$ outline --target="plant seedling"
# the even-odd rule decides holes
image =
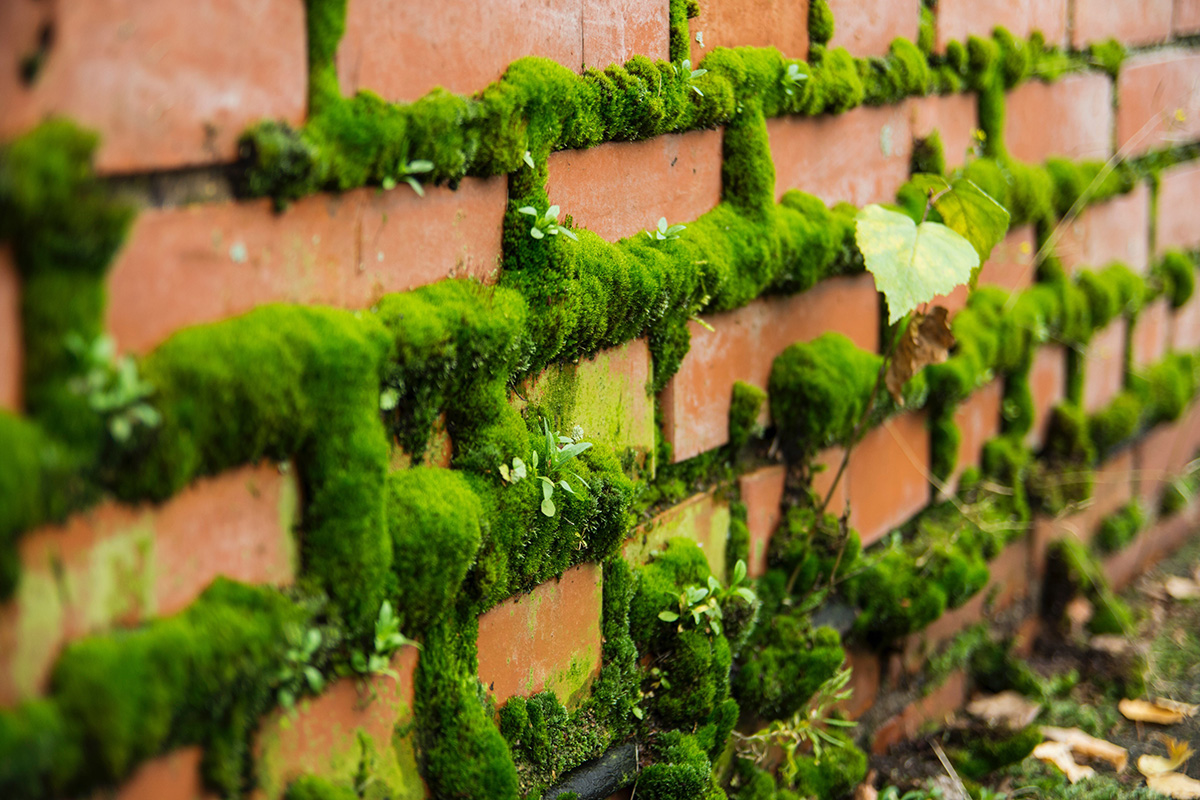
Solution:
[[[798,64],[793,63],[788,65],[787,69],[782,78],[785,93],[789,96],[793,96],[801,83],[808,80],[809,76],[802,72]]]
[[[661,217],[658,222],[656,230],[652,232],[647,231],[646,235],[653,240],[660,241],[679,239],[679,233],[686,229],[686,225],[678,224],[668,226],[666,217]]]
[[[425,190],[415,176],[430,173],[435,166],[432,161],[418,159],[409,162],[402,167],[397,177],[408,184],[419,197],[425,197]],[[384,178],[382,182],[382,189],[390,191],[397,186],[397,178],[389,176]]]
[[[539,213],[533,206],[527,206],[517,209],[519,213],[534,217],[534,223],[530,230],[531,237],[539,240],[548,235],[557,235],[561,233],[574,241],[578,241],[576,234],[570,230],[559,225],[557,219],[560,209],[559,205],[551,205],[544,214]]]
[[[703,75],[707,73],[708,69],[692,69],[690,59],[684,59],[681,65],[683,72],[688,75],[689,81],[693,81]],[[691,85],[692,90],[698,95],[702,97],[704,96],[703,92],[695,85]]]

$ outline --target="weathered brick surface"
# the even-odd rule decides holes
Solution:
[[[1170,341],[1170,347],[1175,350],[1192,350],[1200,348],[1200,293],[1194,292],[1191,298],[1181,307],[1173,311],[1171,322]]]
[[[13,0],[0,7],[0,109],[0,138],[10,138],[51,114],[65,115],[102,134],[96,164],[104,173],[159,169],[234,160],[238,135],[250,124],[266,117],[301,123],[306,109],[307,61],[304,5],[293,0],[199,0],[181,5],[117,0],[49,4],[30,0]],[[30,87],[21,82],[19,64],[23,58],[36,53],[42,24],[51,25],[52,41],[40,72]]]
[[[23,354],[20,306],[20,280],[12,260],[11,251],[6,245],[0,248],[0,408],[15,412],[21,410],[23,393]]]
[[[908,412],[892,418],[867,433],[852,451],[849,465],[842,479],[851,505],[850,525],[858,531],[864,547],[874,543],[927,505],[930,499],[929,474],[929,438],[924,414]]]
[[[601,665],[601,633],[602,567],[598,564],[583,564],[565,571],[560,580],[541,584],[528,594],[512,598],[479,617],[478,655],[479,677],[499,705],[512,696],[530,696],[546,689],[553,690],[563,703],[572,707],[584,698]]]
[[[872,753],[879,755],[886,753],[892,746],[906,739],[914,737],[923,725],[930,722],[940,722],[963,706],[967,699],[968,679],[966,673],[960,670],[950,675],[941,686],[933,690],[930,694],[915,701],[900,713],[883,724],[875,731],[872,743]]]
[[[1033,225],[1024,225],[1009,231],[1005,238],[996,246],[980,271],[978,286],[998,286],[1011,292],[1021,291],[1033,283],[1035,272],[1033,261],[1036,249]],[[968,287],[962,284],[948,295],[939,296],[932,302],[945,306],[953,315],[968,303]]]
[[[754,579],[765,573],[767,564],[766,559],[769,542],[782,517],[781,503],[783,498],[786,470],[782,464],[766,467],[741,476],[738,481],[741,500],[747,508],[747,525],[750,537],[747,574]]]
[[[115,794],[115,800],[216,800],[217,795],[206,790],[202,781],[201,772],[202,748],[198,746],[189,746],[149,760],[140,765]]]
[[[369,89],[390,100],[416,100],[438,85],[458,94],[473,94],[500,77],[511,61],[533,55],[549,58],[576,72],[584,65],[602,68],[636,54],[667,59],[667,4],[641,0],[625,0],[613,3],[589,3],[582,0],[554,3],[543,0],[453,0],[434,11],[420,3],[395,3],[388,0],[356,0],[348,5],[346,32],[337,52],[337,66],[343,94]]]
[[[1173,32],[1175,36],[1185,36],[1200,33],[1200,0],[1175,0],[1173,18]]]
[[[1192,162],[1163,171],[1158,193],[1155,238],[1155,252],[1160,255],[1167,250],[1174,248],[1189,250],[1200,248],[1200,221],[1195,213],[1195,202],[1200,193],[1200,164]]]
[[[856,277],[828,279],[809,291],[791,297],[759,299],[738,310],[709,317],[713,332],[691,322],[691,348],[661,396],[665,438],[673,445],[675,461],[683,460],[728,442],[728,416],[733,385],[738,380],[766,388],[775,357],[794,342],[808,341],[831,329],[845,334],[861,348],[874,351],[878,341],[878,303],[872,276],[865,274]]]
[[[1127,46],[1148,45],[1166,41],[1171,36],[1173,0],[1074,0],[1073,11],[1072,43],[1077,48],[1083,48],[1089,43],[1115,38]]]
[[[835,20],[835,32],[829,47],[844,47],[855,56],[881,56],[886,54],[893,39],[902,37],[915,42],[918,36],[920,16],[920,0],[830,0],[829,5]]]
[[[560,206],[562,215],[570,214],[576,223],[611,241],[654,229],[659,218],[664,217],[672,224],[689,223],[716,205],[721,196],[722,135],[720,131],[712,130],[665,136],[642,142],[608,143],[590,149],[554,152],[548,160],[548,191],[550,202]]]
[[[938,95],[910,99],[912,135],[916,138],[924,138],[937,131],[942,142],[947,166],[953,168],[965,165],[968,153],[975,145],[974,132],[978,127],[978,97],[973,93],[961,93],[950,95]]]
[[[827,203],[848,202],[858,205],[876,202],[892,202],[898,189],[908,178],[912,145],[910,116],[906,104],[878,108],[861,107],[837,116],[803,117],[780,117],[766,121],[776,173],[776,192],[779,197],[789,189],[799,189],[819,197]]]
[[[1088,207],[1071,222],[1060,225],[1055,250],[1069,273],[1083,268],[1096,269],[1119,260],[1140,275],[1146,273],[1149,267],[1150,190],[1146,184],[1138,184],[1132,192]]]
[[[412,720],[414,701],[414,676],[420,653],[415,646],[404,646],[393,655],[389,667],[397,676],[376,675],[363,680],[345,677],[331,684],[318,696],[299,700],[295,712],[273,711],[262,723],[254,741],[258,786],[252,796],[257,800],[279,800],[292,780],[307,774],[319,775],[350,786],[357,778],[368,747],[373,780],[386,785],[388,797],[409,800],[428,796],[417,766],[411,731],[399,736],[396,731]]]
[[[694,66],[713,48],[743,46],[775,47],[787,58],[806,58],[809,45],[807,25],[808,11],[808,0],[711,0],[700,4],[700,14],[689,22],[691,53],[691,60]]]
[[[1163,490],[1171,481],[1182,473],[1194,454],[1193,445],[1188,436],[1188,420],[1186,416],[1180,421],[1161,424],[1146,433],[1135,443],[1133,457],[1134,461],[1136,494],[1145,510],[1154,512],[1158,510]]]
[[[1026,437],[1026,444],[1036,451],[1041,448],[1046,436],[1051,409],[1065,398],[1066,386],[1067,353],[1063,346],[1040,346],[1034,357],[1029,376],[1029,386],[1033,402],[1033,422],[1030,430]]]
[[[1024,161],[1041,162],[1052,156],[1105,159],[1111,154],[1112,108],[1112,82],[1104,73],[1069,75],[1050,85],[1036,80],[1024,83],[1008,95],[1005,134],[1007,146],[1013,156]]]
[[[251,583],[288,584],[295,576],[296,560],[292,529],[297,519],[298,485],[293,475],[282,475],[274,464],[236,469],[215,478],[202,479],[158,508],[146,505],[134,507],[108,502],[72,517],[65,523],[26,533],[19,543],[22,570],[15,596],[0,611],[0,640],[12,645],[0,649],[0,705],[43,691],[50,667],[63,644],[88,634],[175,612],[187,606],[219,575]]]
[[[1170,308],[1168,298],[1162,297],[1142,308],[1130,336],[1130,365],[1132,370],[1137,372],[1161,360],[1166,354],[1169,345],[1170,331]]]
[[[936,16],[936,47],[942,51],[949,41],[965,41],[971,35],[989,37],[995,27],[1005,27],[1018,37],[1025,38],[1034,30],[1042,31],[1048,43],[1059,45],[1066,43],[1068,0],[938,0]]]
[[[1117,146],[1126,154],[1137,155],[1152,149],[1186,143],[1200,138],[1200,53],[1190,50],[1169,48],[1133,56],[1124,61],[1117,85],[1118,109],[1116,122]]]
[[[1123,389],[1125,373],[1125,344],[1127,321],[1124,317],[1118,317],[1102,330],[1094,334],[1084,353],[1084,364],[1083,407],[1089,413],[1093,413],[1105,407]]]
[[[491,279],[497,267],[506,191],[504,179],[466,180],[456,193],[446,188],[430,188],[421,199],[404,184],[389,193],[363,189],[339,196],[317,195],[298,202],[282,214],[273,213],[268,200],[146,210],[140,214],[109,275],[108,327],[123,350],[147,351],[181,326],[216,321],[269,302],[317,303],[354,308],[368,307],[384,293],[414,288],[449,276]]]
[[[882,674],[882,666],[879,654],[864,649],[848,648],[846,652],[846,666],[852,670],[851,680],[847,688],[852,690],[851,696],[837,707],[850,719],[857,719],[873,705],[878,696]]]
[[[730,513],[727,501],[717,498],[715,489],[693,496],[661,513],[634,529],[622,548],[622,555],[631,565],[645,564],[673,538],[682,537],[694,540],[704,553],[711,571],[720,578],[725,578],[726,552],[730,523]]]

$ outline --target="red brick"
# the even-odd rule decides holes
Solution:
[[[125,784],[116,791],[114,800],[215,800],[217,796],[204,788],[200,771],[203,749],[197,745],[176,750],[142,763]]]
[[[357,779],[364,756],[364,743],[375,751],[369,755],[373,780],[383,784],[383,795],[407,800],[428,795],[417,768],[411,734],[399,735],[395,731],[413,718],[414,678],[420,651],[414,646],[404,646],[393,655],[389,667],[399,676],[375,675],[365,679],[345,678],[333,682],[318,696],[300,700],[294,712],[273,711],[260,726],[253,745],[258,786],[252,796],[256,800],[279,800],[290,782],[303,775],[314,774],[351,785]]]
[[[1097,269],[1119,260],[1138,274],[1145,274],[1149,266],[1150,191],[1146,184],[1140,183],[1130,193],[1087,208],[1072,222],[1060,225],[1055,249],[1068,273],[1084,268]]]
[[[1170,38],[1172,21],[1172,0],[1074,0],[1073,7],[1072,45],[1080,50],[1090,43],[1115,38],[1127,46],[1145,45],[1163,42]]]
[[[748,575],[755,579],[765,573],[767,552],[770,539],[782,518],[781,504],[783,499],[786,471],[783,465],[774,465],[740,476],[738,481],[741,499],[747,510],[747,525],[750,536]]]
[[[842,480],[846,483],[845,491],[851,506],[850,525],[858,531],[864,548],[878,541],[891,530],[904,522],[927,505],[930,499],[929,477],[929,437],[924,414],[908,412],[892,418],[868,432],[852,451],[849,465]]]
[[[1134,481],[1136,485],[1136,495],[1146,511],[1157,513],[1163,489],[1175,478],[1182,474],[1195,452],[1187,430],[1188,420],[1186,416],[1179,421],[1161,424],[1144,434],[1134,446]]]
[[[808,11],[808,0],[709,0],[700,4],[700,14],[689,22],[691,41],[691,62],[696,66],[708,52],[717,47],[755,46],[762,47],[774,46],[787,58],[807,58],[809,44],[807,27]]]
[[[20,281],[8,246],[0,246],[0,409],[18,412],[22,408],[23,386],[23,341],[20,310]]]
[[[797,189],[815,195],[828,203],[849,202],[855,205],[893,202],[897,191],[908,179],[912,144],[912,134],[907,104],[884,107],[861,107],[837,116],[801,117],[787,116],[767,120],[767,126],[776,172],[776,191],[779,198],[789,189]]]
[[[613,63],[623,64],[634,55],[644,55],[652,59],[669,60],[669,4],[654,0],[612,0],[603,3],[583,2],[583,66],[602,69]]]
[[[885,56],[893,39],[902,37],[914,42],[918,39],[920,16],[920,0],[829,0],[829,6],[835,18],[835,32],[829,47],[844,47],[855,56]]]
[[[840,516],[846,508],[846,485],[845,474],[829,496],[831,486],[844,457],[844,449],[839,447],[833,447],[819,453],[813,462],[813,468],[824,467],[821,471],[814,473],[812,480],[812,488],[822,503],[827,496],[831,497],[826,508],[831,513]]]
[[[912,133],[915,138],[926,138],[936,130],[942,142],[947,166],[954,169],[966,164],[968,152],[972,150],[975,143],[974,133],[978,126],[978,97],[971,92],[951,95],[938,95],[911,99],[910,104]]]
[[[1066,378],[1067,354],[1064,346],[1054,345],[1044,345],[1037,350],[1029,374],[1029,386],[1033,401],[1033,422],[1030,430],[1026,437],[1026,444],[1036,451],[1041,448],[1044,442],[1051,411],[1066,396]]]
[[[1026,38],[1035,30],[1042,31],[1047,42],[1054,45],[1065,45],[1067,26],[1067,0],[938,0],[936,16],[936,45],[939,51],[943,51],[949,41],[965,42],[970,35],[989,37],[995,27],[1004,27],[1019,38]]]
[[[1112,589],[1120,591],[1130,584],[1141,572],[1143,557],[1143,547],[1144,541],[1141,534],[1117,552],[1104,558],[1101,565],[1106,578]]]
[[[717,489],[693,496],[661,513],[634,529],[623,545],[622,556],[632,565],[640,565],[648,562],[674,538],[687,538],[695,541],[704,553],[711,572],[722,580],[726,572],[726,552],[731,520],[728,503],[716,496]]]
[[[1169,344],[1171,310],[1168,298],[1160,297],[1142,309],[1136,321],[1130,339],[1131,370],[1140,371],[1161,360],[1166,354]]]
[[[740,380],[766,389],[774,359],[788,346],[796,342],[809,341],[830,330],[845,334],[860,348],[873,351],[878,347],[878,301],[872,277],[867,274],[853,277],[828,279],[808,291],[793,296],[761,298],[738,310],[711,316],[707,320],[715,330],[710,331],[693,322],[691,326],[691,346],[678,371],[661,395],[664,435],[674,448],[674,460],[681,461],[728,442],[728,418],[733,384]]]
[[[11,137],[50,114],[65,115],[102,134],[96,167],[106,173],[170,168],[234,160],[238,137],[248,125],[262,118],[281,118],[295,124],[304,120],[308,76],[304,5],[294,0],[201,0],[180,5],[126,0],[102,0],[52,4],[15,0],[0,10],[0,53],[4,53],[4,67],[0,72],[0,137]],[[43,68],[31,87],[21,85],[17,66],[22,58],[36,51],[37,33],[43,19],[53,25],[53,41]]]
[[[846,649],[846,666],[852,670],[851,678],[848,688],[852,690],[852,695],[837,707],[851,720],[857,719],[873,706],[879,694],[882,672],[882,665],[878,654],[868,650],[853,648]]]
[[[1125,374],[1125,341],[1127,322],[1124,317],[1118,317],[1102,330],[1093,334],[1084,354],[1083,408],[1089,413],[1094,413],[1105,407],[1123,389]]]
[[[551,203],[559,205],[563,215],[570,214],[576,223],[611,241],[654,229],[659,219],[665,216],[670,224],[689,223],[714,207],[721,198],[722,138],[720,131],[712,130],[665,136],[642,142],[615,142],[588,149],[553,153],[548,160],[548,192]]]
[[[510,599],[479,617],[478,656],[479,677],[499,705],[512,696],[530,696],[546,689],[552,689],[564,704],[574,707],[582,698],[601,667],[601,630],[602,570],[599,564],[583,564],[566,571],[559,580],[541,584],[530,593]]]
[[[457,192],[434,186],[420,199],[404,185],[390,192],[363,189],[338,196],[320,195],[302,200],[280,215],[272,211],[268,200],[148,210],[139,215],[124,249],[119,253],[109,277],[108,326],[123,351],[147,351],[180,327],[219,320],[270,302],[315,303],[354,308],[368,307],[384,293],[407,290],[450,276],[489,279],[497,268],[506,191],[503,178],[465,181]]]
[[[1191,142],[1200,137],[1200,52],[1177,49],[1165,49],[1129,57],[1123,64],[1117,86],[1118,106],[1116,125],[1118,147],[1127,155],[1138,155],[1152,149]]]
[[[1200,292],[1193,292],[1192,297],[1181,307],[1174,310],[1171,321],[1170,346],[1171,350],[1192,350],[1200,348]]]
[[[1026,225],[1011,230],[1001,242],[997,244],[988,260],[980,271],[978,286],[998,286],[1011,292],[1021,291],[1032,284],[1035,272],[1033,262],[1036,251],[1033,225]],[[935,298],[935,304],[942,304],[953,314],[965,307],[968,295],[967,286],[958,287],[948,295]]]
[[[250,583],[286,584],[294,578],[296,561],[291,529],[297,518],[298,488],[294,476],[281,474],[274,464],[239,469],[197,482],[160,507],[122,505],[111,501],[71,517],[66,523],[29,532],[19,543],[22,572],[15,596],[0,613],[0,639],[9,645],[0,650],[0,704],[35,695],[44,689],[50,668],[63,644],[85,635],[182,610],[219,575]]]
[[[1200,33],[1200,0],[1175,0],[1173,18],[1173,33],[1177,36],[1185,36]]]
[[[1191,250],[1200,248],[1200,224],[1194,212],[1195,197],[1200,196],[1200,164],[1190,162],[1163,171],[1157,198],[1157,207],[1155,252],[1159,255],[1172,248]]]
[[[948,489],[953,492],[964,469],[980,466],[983,444],[1000,433],[1003,386],[1000,379],[996,379],[978,390],[958,406],[954,415],[954,421],[961,434],[955,471],[946,482]]]
[[[918,699],[900,713],[883,724],[875,731],[872,744],[872,754],[883,755],[893,746],[907,739],[915,737],[924,723],[941,722],[965,705],[967,698],[967,674],[960,670],[950,675],[942,685],[936,688],[927,696]]]
[[[1035,80],[1024,83],[1008,95],[1005,136],[1008,148],[1012,155],[1021,160],[1039,163],[1055,155],[1074,159],[1089,158],[1105,159],[1111,154],[1112,108],[1112,81],[1104,74],[1090,73],[1068,76],[1050,84]]]
[[[1161,520],[1152,528],[1142,533],[1142,570],[1147,569],[1170,555],[1184,545],[1195,538],[1200,527],[1200,506],[1194,502],[1189,506],[1173,516]]]

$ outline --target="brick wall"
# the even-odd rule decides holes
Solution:
[[[397,797],[436,796],[450,781],[432,753],[452,738],[435,725],[450,696],[441,675],[457,676],[484,708],[478,727],[498,737],[497,709],[552,690],[570,712],[584,705],[615,660],[620,590],[607,585],[627,562],[635,588],[677,537],[693,541],[710,573],[725,581],[742,551],[754,580],[774,569],[772,537],[785,535],[810,491],[823,498],[838,470],[845,441],[796,455],[763,402],[735,442],[739,391],[765,390],[780,355],[795,344],[843,333],[860,350],[879,353],[881,298],[847,241],[828,242],[829,264],[799,283],[725,273],[771,263],[790,245],[720,240],[730,229],[711,220],[756,225],[739,174],[746,104],[781,94],[722,63],[722,47],[774,47],[814,81],[838,47],[863,60],[862,73],[888,55],[893,37],[928,40],[933,68],[948,69],[942,53],[997,26],[1027,38],[1035,30],[1073,57],[1074,70],[1026,76],[1006,93],[999,128],[982,98],[992,77],[967,74],[835,113],[791,113],[778,97],[752,141],[771,178],[754,202],[787,209],[797,190],[833,206],[892,202],[911,176],[915,143],[937,133],[952,170],[978,160],[980,151],[1036,166],[1050,158],[1112,163],[1124,182],[1066,218],[1053,203],[1009,202],[1015,223],[983,269],[976,297],[1004,297],[1000,328],[1021,299],[1064,284],[1077,289],[1114,260],[1159,293],[1144,305],[1126,301],[1105,323],[1081,330],[1059,319],[1039,332],[1022,364],[990,367],[958,397],[935,394],[861,432],[828,510],[845,515],[865,548],[919,536],[921,520],[980,469],[989,469],[989,443],[1015,441],[1037,460],[1064,403],[1097,419],[1170,359],[1200,347],[1200,301],[1162,292],[1161,260],[1169,252],[1200,250],[1200,226],[1191,210],[1200,179],[1200,5],[1171,1],[970,3],[942,0],[923,31],[918,2],[824,2],[836,22],[828,45],[810,37],[810,2],[703,0],[687,20],[685,2],[452,2],[436,6],[349,0],[343,33],[320,62],[308,14],[336,4],[292,0],[206,0],[178,8],[143,0],[48,4],[15,0],[0,9],[0,143],[19,143],[49,117],[66,118],[100,135],[93,159],[96,187],[132,206],[135,217],[92,286],[62,268],[92,245],[67,214],[38,209],[23,228],[0,225],[0,441],[38,431],[31,461],[14,459],[0,475],[0,546],[12,554],[14,586],[0,606],[0,727],[73,736],[28,720],[33,708],[68,702],[71,672],[54,671],[78,646],[117,647],[200,606],[217,577],[261,587],[338,632],[325,638],[317,683],[292,710],[279,709],[281,680],[260,674],[267,704],[238,733],[248,755],[235,778],[214,778],[213,749],[225,740],[157,708],[184,731],[105,763],[103,742],[84,736],[82,762],[57,771],[29,755],[31,783],[3,785],[17,797],[115,787],[117,797],[189,798],[230,793],[279,798],[303,775],[350,786],[363,768]],[[1138,497],[1151,519],[1132,549],[1103,565],[1123,584],[1191,535],[1196,508],[1158,514],[1169,481],[1184,475],[1200,441],[1200,403],[1171,418],[1147,418],[1093,461],[1091,498],[1039,507],[993,563],[987,586],[931,624],[884,642],[842,628],[855,673],[854,714],[878,751],[962,701],[970,676],[958,675],[924,700],[884,717],[882,699],[919,675],[925,656],[977,621],[1023,606],[1037,595],[1048,546],[1064,536],[1089,543],[1104,518]],[[386,463],[371,472],[376,491],[344,531],[388,505],[386,482],[409,469],[452,474],[482,498],[474,534],[480,541],[434,621],[402,630],[418,639],[355,678],[351,650],[374,637],[370,626],[340,618],[338,586],[313,577],[324,574],[312,553],[363,467],[348,454],[360,435]],[[400,116],[388,169],[411,168],[527,86],[501,81],[509,65],[526,55],[555,62],[549,97],[523,97],[505,111],[505,137],[461,147],[462,173],[410,173],[425,185],[384,188],[380,174],[342,173],[275,201],[245,189],[246,129],[267,118],[320,158],[356,159],[354,147],[386,149],[391,140],[329,144],[343,134],[315,108],[323,68],[331,67],[344,97],[369,91],[402,110],[475,96],[446,114]],[[271,352],[259,364],[230,361],[184,378],[154,360],[209,332],[235,355],[248,345],[220,334],[242,314],[287,308],[350,310],[355,343],[376,337],[390,300],[454,280],[469,280],[504,321],[467,329],[471,311],[389,319],[395,341],[366,381],[368,435],[339,425],[362,381],[351,346],[306,360],[295,350]],[[150,451],[123,450],[114,435],[69,425],[44,381],[48,280],[63,280],[55,307],[165,381],[149,396],[174,440],[133,439]],[[597,486],[618,488],[550,533],[530,492],[517,542],[502,538],[523,507],[499,493],[491,446],[508,469],[521,410],[540,433],[536,411],[565,433],[578,423],[596,451],[582,461]],[[609,92],[656,59],[659,89],[629,89],[645,115],[669,113],[650,101],[690,54],[691,67],[710,69],[681,92],[709,117],[646,134],[629,128],[594,135],[588,146],[538,149],[574,122],[547,122],[567,91],[609,69]],[[577,250],[541,261],[515,208],[531,196],[559,206],[582,236]],[[421,605],[403,571],[443,573],[386,530],[392,606]],[[441,432],[435,466],[414,467],[403,432],[432,424]],[[0,211],[33,202],[8,175],[21,175],[17,145],[0,161]],[[625,717],[611,745],[674,728],[664,715]],[[301,376],[293,393],[258,394],[230,372]],[[1084,50],[1114,37],[1130,51],[1115,75],[1097,69]],[[660,217],[683,225],[681,259],[647,241]],[[587,321],[556,340],[536,325],[570,305]],[[940,477],[940,424],[956,429],[952,468]],[[633,679],[644,695],[661,689],[647,654]],[[981,308],[963,287],[943,300],[959,317]],[[486,163],[480,153],[526,151],[511,172]],[[374,408],[374,388],[402,387],[401,407]],[[495,331],[530,322],[493,355]],[[689,337],[676,369],[662,341]],[[195,691],[238,691],[207,673]],[[432,537],[442,512],[413,512]],[[287,408],[282,424],[242,409]],[[51,389],[79,399],[60,367]],[[174,481],[165,492],[150,473],[165,463]],[[577,508],[557,489],[560,522]]]

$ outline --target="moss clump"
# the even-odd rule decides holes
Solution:
[[[834,675],[843,663],[845,655],[837,632],[827,627],[813,629],[805,616],[784,613],[776,615],[760,624],[740,659],[740,668],[733,683],[733,693],[741,708],[764,720],[787,719],[805,704],[821,684]]]
[[[64,795],[68,786],[76,783],[84,757],[75,724],[65,718],[59,705],[52,700],[33,700],[0,712],[0,793],[15,800]]]
[[[571,714],[559,702],[553,692],[546,691],[529,698],[513,697],[500,711],[500,728],[517,762],[522,795],[539,795],[563,774],[602,752],[610,740],[609,732],[588,713]]]
[[[802,597],[853,572],[858,566],[862,548],[857,531],[847,528],[843,529],[838,519],[830,512],[819,516],[811,505],[797,505],[787,510],[783,526],[771,537],[768,549],[768,565],[772,568],[760,583],[760,592],[764,600],[764,609],[771,617],[778,612],[777,606],[784,600],[783,593],[791,574],[797,575],[792,588],[792,595]]]
[[[1089,46],[1088,51],[1091,62],[1097,66],[1115,80],[1119,77],[1120,70],[1127,53],[1123,45],[1115,39],[1111,38],[1102,42],[1093,43]]]
[[[987,732],[981,735],[966,737],[960,746],[952,748],[948,754],[960,774],[966,779],[977,781],[1000,768],[1023,761],[1043,739],[1038,726],[1030,726],[1009,735],[998,735],[994,732]]]
[[[1095,611],[1088,625],[1091,632],[1098,634],[1127,634],[1132,628],[1134,620],[1130,609],[1111,590],[1100,566],[1085,546],[1075,538],[1065,538],[1052,543],[1047,554],[1047,587],[1055,587],[1053,592],[1047,592],[1044,602],[1048,616],[1052,619],[1062,616],[1068,599],[1081,592],[1093,605]]]
[[[1169,298],[1173,308],[1178,309],[1188,302],[1194,293],[1196,265],[1190,257],[1179,251],[1168,251],[1156,266],[1154,271],[1162,285],[1163,293]]]
[[[835,22],[833,13],[826,0],[812,0],[809,5],[808,22],[808,33],[810,43],[823,46],[828,44],[835,32]]]
[[[1132,392],[1121,392],[1106,407],[1092,416],[1088,421],[1088,427],[1094,448],[1098,454],[1107,454],[1120,444],[1131,439],[1141,426],[1142,404],[1139,398]]]
[[[759,428],[758,418],[760,410],[767,398],[767,393],[760,388],[737,380],[734,385],[729,415],[729,441],[734,450],[739,450],[746,445]]]
[[[419,467],[390,474],[387,483],[387,523],[393,546],[393,572],[396,577],[396,610],[403,631],[414,636],[440,618],[453,604],[468,570],[473,564],[481,541],[480,518],[482,511],[478,500],[461,474],[450,470]]]
[[[357,800],[359,796],[353,788],[336,784],[324,778],[309,775],[297,779],[289,785],[284,796],[284,800]]]
[[[799,800],[804,797],[819,800],[840,800],[865,778],[868,758],[847,735],[835,730],[829,730],[830,735],[837,741],[837,745],[823,744],[820,759],[811,755],[797,754],[785,759],[778,778],[758,768],[749,760],[737,759],[735,766],[734,785],[737,793],[730,795],[738,800]]]
[[[666,731],[659,736],[652,749],[654,761],[641,772],[637,784],[639,794],[654,800],[720,800],[726,796],[714,780],[708,749],[699,734],[691,735],[678,731]]]
[[[944,146],[939,132],[935,130],[929,136],[914,140],[910,171],[914,173],[921,173],[943,175],[947,170]]]
[[[1146,523],[1146,514],[1135,499],[1104,519],[1101,523],[1095,538],[1095,545],[1099,552],[1105,554],[1112,554],[1126,547],[1139,533]]]

